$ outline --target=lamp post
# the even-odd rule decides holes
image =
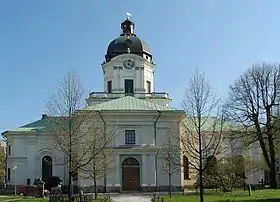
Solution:
[[[13,168],[14,174],[14,191],[15,197],[17,195],[16,182],[16,171],[17,167],[16,164]]]

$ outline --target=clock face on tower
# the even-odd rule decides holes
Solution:
[[[133,60],[129,59],[125,60],[124,59],[123,64],[124,68],[130,70],[134,68],[135,64],[135,62]]]

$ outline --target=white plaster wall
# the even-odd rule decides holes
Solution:
[[[155,142],[154,123],[158,115],[156,112],[152,113],[143,113],[138,114],[136,113],[128,113],[121,116],[114,114],[103,114],[104,120],[109,120],[116,129],[122,129],[120,133],[116,137],[113,146],[120,147],[125,144],[125,135],[124,130],[129,129],[136,130],[136,143],[135,148],[131,149],[122,148],[114,157],[114,165],[107,177],[107,186],[121,186],[121,165],[124,155],[137,156],[141,165],[141,184],[143,185],[152,186],[156,184],[155,157],[156,150],[154,147],[155,143],[162,144],[167,135],[167,130],[173,123],[175,117],[169,117],[162,115],[158,121],[156,133],[157,137]],[[25,184],[27,178],[30,178],[32,183],[35,178],[40,178],[42,174],[42,158],[46,155],[52,156],[53,162],[53,176],[57,176],[65,182],[67,183],[68,179],[68,170],[64,163],[65,162],[65,158],[62,152],[55,148],[53,137],[47,134],[25,133],[21,134],[8,134],[8,144],[11,144],[11,155],[8,156],[7,163],[8,168],[12,168],[15,164],[18,166],[16,173],[16,184]],[[160,173],[160,169],[158,167],[158,183],[165,185],[169,181],[164,174]],[[79,184],[84,185],[92,185],[92,179],[88,178],[79,178]],[[180,185],[180,177],[173,177],[174,185]],[[7,183],[13,186],[14,182],[13,173],[11,173],[11,180]],[[103,181],[101,179],[97,184],[102,185]]]
[[[26,179],[26,175],[27,165],[26,158],[11,158],[7,159],[7,168],[10,168],[11,172],[10,176],[11,176],[10,180],[7,181],[7,185],[14,185],[16,182],[17,186],[19,184],[25,183],[27,178]],[[14,170],[13,169],[14,167],[18,167]]]
[[[147,153],[142,155],[142,186],[156,186],[156,168],[155,170],[156,162],[156,154],[154,153]]]
[[[107,178],[107,186],[121,186],[122,182],[121,165],[126,156],[136,158],[140,162],[141,184],[143,186],[156,186],[156,168],[155,155],[157,151],[154,147],[156,142],[158,145],[164,144],[169,134],[169,128],[174,126],[174,117],[167,117],[163,115],[158,119],[156,134],[157,138],[157,142],[155,140],[155,130],[154,124],[158,114],[155,112],[151,114],[149,113],[142,115],[130,113],[119,115],[114,114],[113,116],[103,113],[102,115],[104,119],[114,126],[115,130],[120,131],[115,138],[114,142],[114,146],[119,148],[116,152],[113,158],[114,164],[113,169],[111,169]],[[123,147],[125,144],[125,130],[136,130],[136,144],[130,148]],[[90,186],[94,183],[90,177],[85,177],[85,173],[79,171],[79,184],[85,186]],[[168,186],[168,175],[162,172],[158,165],[158,181],[159,185]],[[177,174],[172,177],[172,184],[177,186],[181,185],[180,171]],[[102,185],[104,181],[97,181],[98,185]],[[179,128],[178,126],[177,131],[179,136]]]
[[[7,140],[8,144],[11,144],[11,154],[7,158],[7,167],[12,169],[15,165],[17,166],[16,173],[16,181],[17,185],[26,184],[27,178],[30,178],[32,184],[35,178],[41,178],[42,174],[42,158],[46,155],[50,155],[53,159],[53,176],[59,176],[63,180],[67,180],[67,175],[65,178],[65,171],[67,171],[63,163],[64,161],[64,155],[56,149],[51,136],[47,135],[32,133],[27,133],[18,135],[9,134]],[[9,185],[14,185],[14,173],[11,173],[11,180],[6,183]]]
[[[174,121],[169,121],[165,120],[158,123],[159,127],[157,130],[157,138],[156,142],[158,147],[161,147],[166,148],[169,144],[178,146],[175,148],[179,148],[180,142],[179,138],[180,132],[179,125],[173,120]],[[167,167],[167,161],[161,158],[158,158],[158,170],[157,168],[158,174],[158,182],[159,186],[168,186],[169,184],[168,172],[166,171],[165,171]],[[181,162],[180,157],[181,156],[179,150],[178,153],[173,156],[178,158],[175,159],[179,162],[178,163],[177,165],[172,164],[172,171],[171,184],[174,186],[181,186],[182,182],[181,181],[181,168],[178,164]]]
[[[107,186],[120,186],[120,182],[119,173],[120,169],[118,168],[120,167],[119,162],[119,156],[118,154],[114,154],[114,158],[113,156],[112,161],[108,166],[109,167],[107,171]],[[79,171],[78,184],[84,186],[93,186],[94,184],[93,178],[86,173],[87,172]],[[104,181],[102,180],[104,179],[97,179],[96,182],[97,182],[97,186],[102,186]]]
[[[169,181],[168,172],[163,171],[161,168],[166,166],[166,162],[164,160],[160,159],[158,159],[158,180],[159,186],[167,186],[169,185]],[[172,175],[171,180],[171,184],[174,186],[181,186],[181,170],[179,165],[177,171],[179,172],[173,172]]]
[[[245,157],[245,158],[249,158],[253,160],[255,164],[259,164],[260,168],[257,170],[254,166],[246,164],[245,166],[247,166],[246,171],[247,171],[246,175],[247,177],[246,182],[250,184],[259,184],[259,180],[264,179],[264,171],[262,167],[264,165],[264,161],[261,148],[260,147],[258,142],[244,148],[244,143],[243,145],[242,139],[235,139],[228,142],[231,146],[231,156],[241,155]],[[249,169],[250,167],[254,169],[251,170]]]
[[[146,81],[150,81],[151,83],[151,90],[153,93],[154,89],[154,71],[155,65],[149,62],[145,59],[137,55],[131,54],[124,54],[114,58],[109,62],[102,65],[102,68],[104,72],[104,91],[107,92],[107,82],[112,79],[112,92],[115,93],[123,93],[124,91],[124,80],[127,79],[133,79],[134,81],[134,85],[135,93],[145,93],[147,92],[146,85]],[[123,61],[127,59],[131,59],[135,61],[135,66],[132,70],[128,70],[124,68],[123,67]],[[118,67],[122,67],[121,69]],[[116,67],[118,68],[113,68]]]

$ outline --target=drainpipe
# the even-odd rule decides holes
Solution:
[[[157,140],[156,142],[157,138],[157,122],[161,115],[161,111],[157,110],[158,114],[154,123],[154,136],[155,146],[157,146]],[[156,172],[156,177],[155,175],[156,181],[156,189],[157,193],[159,191],[158,188],[158,164],[157,160],[158,150],[157,153],[155,156],[155,164],[156,170],[155,168]]]
[[[103,122],[104,140],[105,139],[106,141],[106,130],[105,132],[106,128],[106,123],[103,116],[101,114],[100,110],[99,110],[97,111],[100,117]],[[104,169],[103,184],[104,184],[103,191],[104,193],[108,192],[106,191],[107,181],[107,174],[106,170],[107,168]],[[106,158],[104,152],[103,150],[103,153],[104,159]],[[106,161],[105,159],[105,163],[106,165]]]

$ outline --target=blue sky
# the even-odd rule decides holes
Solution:
[[[227,96],[228,86],[254,62],[279,62],[280,29],[279,25],[280,13],[280,1],[266,0],[237,0],[233,1],[217,0],[210,1],[196,0],[144,0],[140,1],[124,0],[84,0],[80,1],[74,0],[26,0],[22,1],[10,0],[1,0],[0,5],[0,101],[0,132],[28,123],[40,118],[45,109],[45,102],[55,90],[55,86],[68,71],[74,71],[79,74],[86,90],[86,94],[91,91],[103,91],[103,77],[100,65],[104,59],[105,52],[110,41],[119,36],[120,32],[120,22],[124,20],[126,11],[132,13],[132,19],[136,24],[136,32],[139,37],[145,40],[150,44],[153,56],[157,66],[155,85],[157,91],[166,91],[170,93],[175,107],[180,107],[189,78],[197,67],[208,76],[212,85],[223,97]]]

